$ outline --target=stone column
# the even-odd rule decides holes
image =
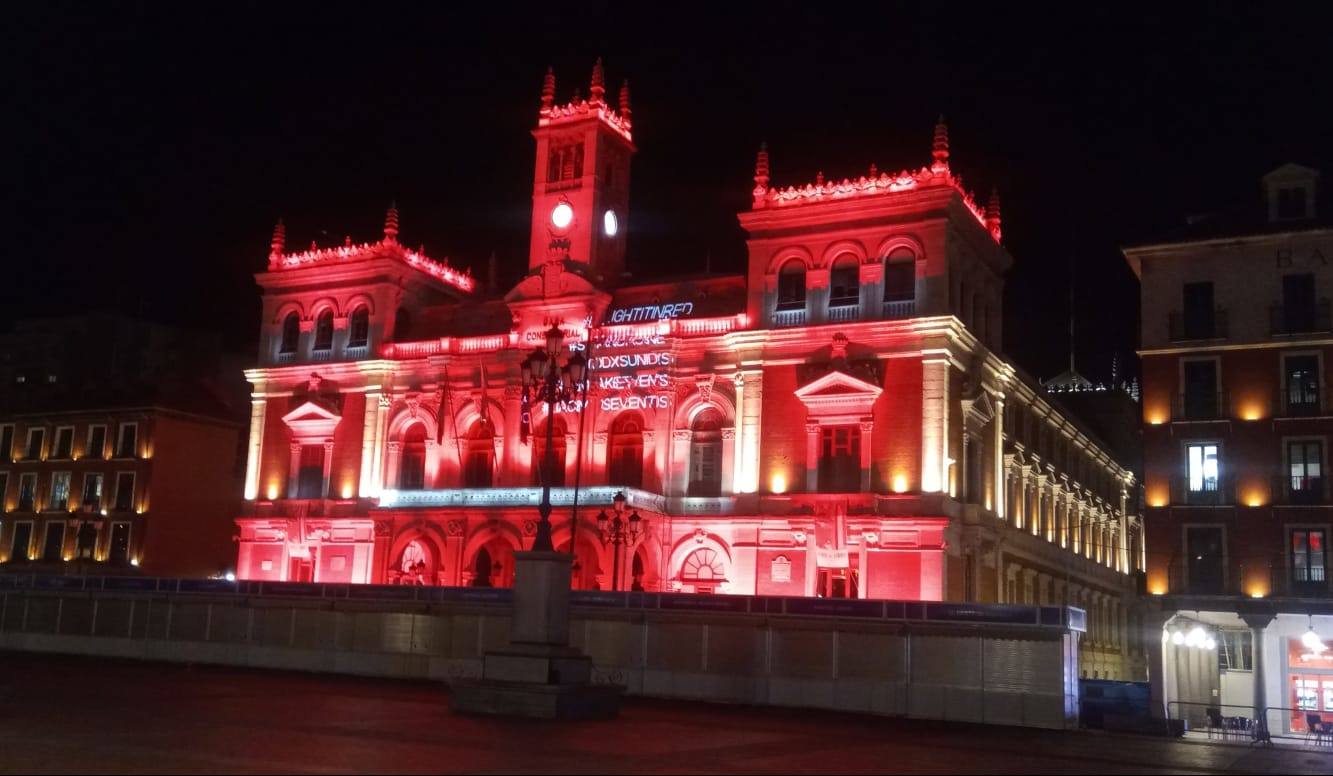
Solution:
[[[948,458],[949,362],[947,357],[927,357],[922,360],[923,373],[922,396],[922,459],[921,492],[942,492],[947,490],[948,480]]]
[[[679,495],[683,496],[688,495],[689,482],[692,463],[690,459],[690,450],[692,434],[690,430],[677,429],[672,431],[671,440],[671,459],[669,484],[664,490],[667,496]]]
[[[1122,486],[1120,493],[1118,516],[1119,528],[1119,557],[1120,571],[1127,574],[1130,569],[1130,563],[1128,545],[1128,496],[1127,489]]]
[[[1250,629],[1253,645],[1252,650],[1253,670],[1252,674],[1254,703],[1253,710],[1255,720],[1261,720],[1266,730],[1267,724],[1266,672],[1264,638],[1267,626],[1275,619],[1273,613],[1260,613],[1258,614],[1242,614],[1241,618]]]
[[[871,491],[872,463],[872,440],[873,420],[862,420],[859,424],[861,438],[860,445],[860,491],[864,493]]]
[[[736,399],[736,410],[734,434],[734,445],[736,453],[733,458],[733,470],[732,479],[735,493],[743,492],[743,486],[745,481],[744,466],[744,448],[745,432],[744,423],[746,407],[746,397],[743,372],[737,371],[733,379]]]
[[[383,480],[390,488],[398,488],[400,485],[399,479],[401,452],[401,442],[396,440],[388,442],[387,447],[387,453],[385,465],[386,471],[386,475]]]
[[[1036,475],[1034,479],[1034,503],[1032,527],[1031,533],[1035,536],[1040,536],[1045,530],[1044,511],[1046,507],[1046,499],[1043,498],[1046,479],[1044,475]]]
[[[289,471],[287,493],[286,498],[297,498],[299,491],[298,487],[302,445],[299,441],[292,441],[289,445],[290,454],[289,461]]]
[[[761,434],[763,389],[762,382],[763,376],[761,371],[745,373],[747,399],[744,416],[745,420],[745,433],[743,443],[740,447],[742,453],[744,476],[739,489],[745,493],[757,492],[759,486],[760,468],[759,463]]]
[[[721,476],[721,492],[724,495],[736,493],[734,476],[735,472],[736,452],[736,428],[722,428],[721,433],[722,445]]]
[[[818,469],[820,450],[820,436],[821,428],[818,423],[806,422],[805,429],[807,438],[806,453],[805,492],[814,493],[818,492]]]
[[[384,480],[383,459],[387,430],[388,414],[392,401],[391,397],[387,395],[380,395],[377,403],[374,432],[373,436],[374,442],[371,470],[371,483],[369,495],[373,497],[378,497],[383,487]]]
[[[993,421],[993,488],[994,492],[992,498],[994,510],[999,518],[1003,520],[1006,516],[1003,433],[1004,399],[998,395],[994,396],[995,411]]]
[[[266,413],[266,399],[257,398],[252,400],[252,410],[249,437],[247,451],[247,463],[244,490],[244,499],[249,500],[255,500],[259,493],[259,478],[261,471],[262,455]],[[95,457],[102,458],[100,451]]]
[[[323,443],[323,461],[322,484],[320,498],[329,498],[334,442],[331,438]]]
[[[358,494],[362,497],[369,497],[379,492],[375,486],[374,473],[377,444],[377,425],[380,411],[379,407],[382,394],[378,391],[368,391],[365,396],[365,404],[362,440],[362,450]]]

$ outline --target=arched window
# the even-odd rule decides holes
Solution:
[[[300,326],[299,323],[299,315],[295,312],[291,312],[283,319],[280,348],[279,352],[285,354],[295,353],[298,347]]]
[[[715,592],[717,584],[725,582],[725,562],[713,548],[703,547],[695,550],[686,557],[682,565],[681,574],[682,582],[693,585],[697,593],[710,593]]]
[[[369,310],[367,306],[361,305],[354,311],[350,317],[349,339],[348,343],[349,347],[360,347],[368,345],[369,333]]]
[[[888,302],[907,302],[915,299],[915,268],[916,258],[914,253],[906,247],[898,247],[891,251],[885,259],[883,291],[883,301]]]
[[[613,423],[610,430],[608,456],[609,482],[613,485],[637,488],[641,486],[643,477],[643,420],[638,414],[631,413],[619,416]]]
[[[779,272],[778,281],[777,310],[784,310],[803,309],[805,305],[806,289],[806,269],[804,263],[797,259],[792,259],[783,264]]]
[[[313,349],[319,351],[326,351],[331,350],[333,337],[333,322],[334,316],[332,310],[326,309],[318,316],[316,323]]]
[[[721,492],[722,449],[721,440],[722,417],[715,409],[706,409],[696,416],[691,427],[689,478],[687,491],[689,496],[719,496]]]
[[[493,486],[494,456],[494,430],[489,420],[483,418],[476,421],[467,432],[463,448],[464,462],[463,481],[466,488],[484,488]]]
[[[419,541],[413,540],[407,546],[404,550],[399,566],[400,571],[406,574],[415,573],[418,567],[424,567],[426,563],[426,554],[422,546]]]
[[[551,419],[544,420],[532,433],[532,443],[533,463],[532,468],[534,485],[542,485],[544,481],[555,487],[563,487],[565,482],[566,440],[566,425],[562,419],[555,417],[552,432],[551,446],[552,460],[548,465],[546,453],[547,435],[546,423]]]
[[[641,592],[644,590],[643,581],[645,565],[641,549],[636,551],[633,557],[631,572],[631,591]]]
[[[830,286],[829,307],[842,307],[855,305],[859,303],[859,262],[853,254],[842,254],[834,261],[830,274]]]
[[[474,576],[472,582],[472,586],[481,587],[489,587],[493,586],[492,578],[493,566],[491,556],[487,549],[483,547],[479,549],[475,557],[473,567]]]
[[[400,458],[399,477],[399,489],[420,489],[424,487],[425,467],[426,429],[422,423],[413,423],[403,434]]]

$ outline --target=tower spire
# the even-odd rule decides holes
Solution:
[[[590,103],[595,104],[604,104],[605,86],[604,72],[601,58],[599,56],[594,64],[591,77],[590,92]]]
[[[627,124],[631,121],[631,112],[630,93],[628,79],[622,81],[619,93],[618,111],[621,117]]]
[[[942,113],[938,119],[934,129],[932,153],[932,171],[939,172],[947,172],[949,168],[949,150],[948,131]]]
[[[986,227],[996,241],[999,242],[1001,238],[1001,220],[1000,199],[997,188],[993,186],[985,212],[985,217]]]
[[[397,242],[397,237],[399,233],[399,213],[395,202],[391,202],[390,206],[386,214],[384,229],[384,238],[386,242]]]
[[[285,249],[285,227],[282,219],[279,218],[274,228],[270,246],[270,256],[281,256]]]
[[[555,77],[553,67],[549,66],[544,77],[541,95],[541,107],[543,111],[548,111],[553,107],[555,94]]]
[[[766,142],[762,142],[757,154],[754,179],[757,189],[767,189],[770,178],[770,173],[769,154],[767,148]]]

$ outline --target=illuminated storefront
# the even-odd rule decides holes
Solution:
[[[260,365],[247,373],[255,391],[238,571],[243,578],[455,585],[504,585],[512,579],[512,553],[531,544],[542,480],[554,486],[555,542],[577,555],[576,585],[603,589],[1047,603],[1082,605],[1098,618],[1097,645],[1128,654],[1123,625],[1140,556],[1133,476],[999,355],[1002,276],[1013,260],[1002,246],[998,198],[980,207],[950,170],[947,134],[940,124],[927,167],[782,188],[770,185],[767,151],[756,161],[752,208],[739,216],[750,242],[747,273],[629,283],[624,278],[633,123],[627,86],[613,108],[596,69],[589,98],[558,105],[549,75],[538,117],[529,273],[508,293],[483,293],[475,279],[399,244],[395,209],[379,242],[288,254],[282,229],[275,232],[269,269],[257,277],[265,293]],[[520,365],[555,327],[562,358],[577,351],[588,359],[589,376],[551,416],[521,391]],[[597,517],[614,511],[617,492],[645,527],[630,543],[605,542]],[[542,468],[549,423],[556,467]]]

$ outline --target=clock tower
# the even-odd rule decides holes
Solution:
[[[610,288],[620,283],[624,270],[630,160],[634,151],[628,82],[621,85],[617,107],[607,104],[603,70],[600,58],[593,67],[588,99],[584,100],[576,89],[570,102],[556,104],[554,72],[548,69],[543,86],[538,123],[534,131],[536,150],[529,268],[535,270],[550,261],[570,261],[598,284]]]

